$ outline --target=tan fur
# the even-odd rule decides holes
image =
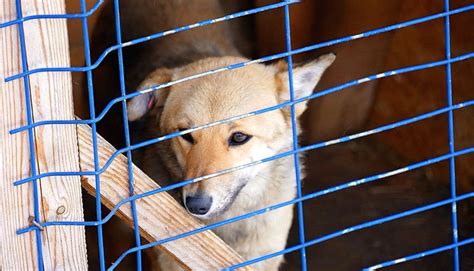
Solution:
[[[155,137],[232,117],[276,105],[289,100],[288,75],[285,61],[272,65],[256,64],[187,81],[133,98],[128,103],[129,120],[145,120],[147,130]],[[152,177],[157,180],[178,181],[202,176],[263,159],[292,149],[291,111],[289,107],[192,132],[193,145],[180,136],[145,149],[141,159],[135,160]],[[292,155],[283,158],[232,172],[186,186],[182,188],[182,197],[204,193],[213,199],[210,210],[203,215],[194,215],[207,224],[241,215],[295,198],[296,182]],[[133,74],[132,79],[141,82],[140,89],[180,79],[203,72],[248,60],[239,56],[232,42],[226,21],[208,31],[205,27],[191,35],[180,34],[141,53],[142,57],[137,59],[136,67],[131,69]],[[284,249],[293,216],[292,205],[217,228],[213,231],[246,259],[251,259]],[[163,22],[154,17],[153,22],[163,27],[183,25],[191,22],[186,16],[196,13],[189,8],[198,8],[203,2],[209,9],[202,9],[210,19],[222,14],[218,1],[176,1],[152,0],[146,2],[147,7],[159,6]],[[326,55],[317,60],[294,69],[294,93],[296,99],[310,95],[325,70],[334,60],[334,55]],[[283,255],[254,265],[257,270],[277,271],[283,260]],[[237,131],[253,136],[247,143],[237,146],[229,146],[229,139]],[[181,270],[167,255],[160,255],[161,270]],[[140,71],[148,71],[140,68],[144,58],[155,69],[140,77]],[[295,106],[297,118],[303,113],[306,107],[306,101]],[[130,10],[124,16],[126,21],[133,21],[133,6],[127,6]],[[151,26],[143,26],[142,30],[158,28]]]

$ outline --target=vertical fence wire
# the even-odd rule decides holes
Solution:
[[[290,53],[287,57],[288,77],[288,84],[290,97],[290,101],[292,104],[290,108],[291,112],[292,141],[293,145],[293,149],[296,153],[298,149],[298,132],[296,111],[294,102],[295,100],[295,94],[293,80],[293,61],[292,56]],[[291,35],[290,12],[289,7],[287,4],[284,8],[284,17],[285,37],[286,49],[289,54],[292,50],[291,39]],[[300,244],[305,243],[305,228],[304,219],[303,202],[297,202],[297,213],[299,233],[299,238]],[[293,155],[295,172],[296,190],[297,198],[301,198],[302,196],[300,169],[299,152]],[[306,271],[307,269],[306,249],[304,247],[300,249],[301,263],[302,271]]]
[[[125,83],[125,75],[123,59],[123,51],[121,47],[117,50],[118,56],[119,77],[120,81],[120,90],[121,96],[126,96]],[[141,244],[138,218],[137,213],[137,209],[135,200],[130,202],[131,206],[132,215],[134,230],[135,246],[140,246]],[[131,143],[130,138],[130,133],[128,119],[128,114],[126,100],[122,100],[122,114],[124,129],[125,137],[125,141],[126,147],[130,147]],[[118,45],[122,43],[121,31],[120,10],[120,4],[119,0],[114,0],[115,25],[116,37],[116,41]],[[129,187],[129,196],[134,196],[134,179],[132,159],[132,153],[129,149],[126,154],[127,160],[127,164]],[[141,250],[136,252],[137,264],[137,270],[140,271],[142,270],[142,255]]]
[[[21,59],[21,64],[23,72],[27,72],[28,68],[25,37],[24,29],[24,25],[22,21],[23,16],[21,2],[20,0],[16,0],[16,13],[18,22],[18,28]],[[31,176],[37,176],[38,172],[36,162],[36,146],[34,138],[34,129],[28,129],[28,137],[30,157]],[[34,121],[33,119],[31,93],[30,88],[29,76],[26,76],[23,80],[25,100],[27,119],[27,123],[31,125]],[[34,212],[33,223],[39,224],[41,220],[40,205],[40,194],[38,181],[37,180],[32,183],[33,203]],[[37,255],[38,270],[44,270],[43,247],[41,229],[38,227],[35,232]]]
[[[93,155],[95,176],[95,184],[96,188],[95,201],[96,217],[97,221],[102,221],[101,202],[101,193],[100,173],[98,173],[100,167],[99,163],[97,135],[97,126],[95,122],[91,124],[92,133]],[[85,61],[87,66],[91,66],[90,43],[89,38],[88,21],[88,17],[82,17],[82,26],[84,46]],[[91,118],[95,118],[95,110],[94,93],[92,71],[90,70],[86,72],[89,108],[89,113]],[[99,267],[101,271],[105,270],[105,262],[103,232],[103,228],[102,224],[98,224],[97,227],[98,251],[99,255]],[[81,12],[84,13],[87,11],[87,5],[86,0],[81,0],[80,4],[81,6]]]
[[[450,16],[446,15],[444,20],[445,34],[445,55],[447,60],[451,60],[451,43],[450,20]],[[452,106],[453,102],[452,81],[451,62],[446,63],[446,82],[447,102],[448,106]],[[448,110],[448,129],[449,147],[449,151],[451,154],[455,152],[454,131],[454,123],[453,110]],[[451,206],[452,234],[453,243],[458,243],[458,233],[457,202],[454,200]],[[450,166],[450,183],[451,197],[456,198],[456,178],[455,157],[451,157],[449,160]],[[459,271],[459,247],[453,247],[454,253],[453,252],[454,261],[454,267],[455,271]],[[449,12],[450,8],[450,0],[444,0],[444,8],[445,12]]]

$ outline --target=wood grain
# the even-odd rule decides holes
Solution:
[[[177,235],[203,226],[189,215],[179,203],[166,193],[159,193],[136,201],[138,219],[141,235],[150,242]],[[162,248],[180,262],[185,268],[195,270],[216,270],[244,261],[233,249],[229,247],[211,231],[207,231],[164,244]],[[129,196],[127,158],[120,154],[101,176],[101,190],[102,202],[111,210],[117,203]],[[93,171],[94,167],[93,158],[91,129],[87,126],[78,126],[79,146],[81,166],[81,171]],[[135,186],[135,192],[138,194],[159,188],[160,186],[134,165],[133,169]],[[102,166],[115,151],[113,147],[103,139],[99,137],[98,142],[100,166]],[[120,209],[117,215],[132,227],[133,223],[130,204],[125,204]],[[83,186],[90,194],[95,195],[95,180],[93,176],[83,176]],[[253,270],[249,266],[238,270]]]
[[[39,20],[25,24],[25,31],[26,47],[29,69],[48,66],[53,67],[70,66],[66,20]],[[30,84],[32,99],[33,118],[35,122],[47,119],[74,119],[73,107],[72,84],[70,73],[42,73],[30,76]],[[68,171],[79,171],[76,130],[73,126],[61,125],[40,127],[35,130],[36,149],[39,172]],[[43,200],[43,220],[48,221],[54,220],[79,221],[83,219],[82,199],[80,181],[80,177],[61,177],[59,178],[44,178],[41,183],[41,192]],[[87,259],[84,227],[50,227],[45,230],[51,261],[47,263],[46,269],[87,270]],[[22,5],[34,6],[37,14],[58,14],[65,13],[65,6],[64,1],[43,1],[28,0],[22,1]]]
[[[29,145],[26,132],[14,135],[8,135],[9,130],[26,124],[25,99],[22,79],[4,84],[2,79],[1,134],[2,176],[1,189],[2,193],[1,228],[2,258],[0,270],[37,270],[35,239],[33,233],[17,236],[15,231],[28,225],[28,216],[33,214],[32,189],[31,184],[13,188],[13,181],[30,176]],[[34,20],[24,24],[28,69],[50,66],[69,66],[69,52],[66,25],[65,20]],[[31,102],[34,121],[49,119],[70,119],[74,117],[73,110],[71,80],[70,73],[42,73],[30,76],[29,85],[31,92]],[[34,138],[35,142],[38,173],[57,171],[79,171],[76,130],[71,126],[46,126],[35,129]],[[87,259],[84,227],[48,227],[42,234],[45,270],[87,270]],[[43,178],[39,186],[42,221],[60,220],[77,221],[83,220],[82,197],[79,177]],[[1,30],[2,58],[1,76],[4,77],[21,72],[17,27],[13,26]],[[21,2],[25,14],[59,14],[65,12],[63,1],[42,1],[26,0]],[[15,18],[15,0],[2,1],[2,22]]]
[[[16,26],[0,29],[0,136],[0,241],[0,270],[37,270],[35,236],[33,232],[18,236],[15,231],[20,228],[28,227],[28,217],[33,213],[33,205],[31,201],[31,186],[27,185],[16,187],[12,186],[14,180],[30,176],[29,154],[27,132],[14,135],[9,135],[9,130],[26,124],[25,101],[23,89],[23,82],[19,80],[8,83],[3,82],[5,77],[21,71],[20,54],[18,39],[18,32]],[[0,1],[0,18],[2,22],[14,19],[15,10],[14,1]]]

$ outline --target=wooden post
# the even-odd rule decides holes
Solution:
[[[31,101],[25,101],[23,81],[19,80],[4,84],[4,77],[21,72],[21,62],[18,26],[11,26],[0,30],[0,163],[0,252],[0,270],[31,270],[38,269],[36,243],[34,232],[18,236],[15,231],[28,225],[28,217],[33,214],[32,185],[28,184],[13,188],[13,181],[30,176],[29,144],[26,132],[10,135],[9,130],[26,124],[26,102],[31,103],[34,121],[53,119],[74,119],[73,111],[71,78],[69,73],[42,73],[30,76],[29,86],[31,91]],[[69,53],[67,33],[65,20],[35,20],[24,23],[28,69],[50,66],[69,66]],[[47,126],[36,128],[34,132],[38,173],[57,171],[79,171],[79,166],[76,131],[74,126]],[[87,260],[84,228],[60,226],[46,228],[41,234],[43,245],[43,258],[46,270],[87,270]],[[82,197],[79,177],[62,177],[58,178],[43,178],[39,184],[41,216],[43,221],[57,220],[78,221],[83,220]],[[65,12],[64,1],[46,1],[22,0],[24,14],[59,14]],[[16,18],[15,0],[5,0],[0,2],[0,16],[2,23]]]
[[[150,242],[174,236],[204,226],[189,215],[180,204],[173,199],[168,193],[163,192],[136,201],[138,218],[141,235]],[[164,244],[161,248],[182,264],[184,268],[194,270],[218,270],[243,261],[241,257],[211,231],[206,231]],[[129,197],[128,180],[128,169],[127,158],[120,154],[101,176],[101,190],[102,202],[110,209],[114,207],[122,200]],[[94,165],[91,136],[91,129],[86,126],[78,126],[79,148],[82,171],[94,171]],[[160,186],[134,165],[133,169],[135,186],[135,192],[139,194],[159,188]],[[107,141],[98,136],[99,162],[101,167],[111,156],[116,151]],[[133,227],[133,218],[131,212],[130,204],[124,204],[116,214],[129,225]],[[95,180],[93,176],[83,176],[83,186],[91,195],[95,195]],[[253,270],[250,266],[238,270]]]
[[[3,80],[9,74],[18,73],[21,69],[17,27],[7,27],[0,30],[0,150],[0,254],[0,270],[10,270],[16,268],[20,270],[32,270],[37,269],[36,260],[35,235],[31,232],[20,236],[16,235],[16,230],[28,226],[28,218],[32,213],[33,207],[31,199],[31,187],[26,185],[18,187],[13,187],[13,181],[30,175],[27,133],[23,133],[13,136],[8,133],[10,129],[26,124],[25,102],[21,79],[7,84]],[[0,1],[0,18],[1,22],[14,19],[15,9],[12,1]]]

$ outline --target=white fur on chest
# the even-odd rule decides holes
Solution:
[[[251,259],[284,249],[291,224],[293,216],[293,204],[285,207],[274,210],[242,220],[225,225],[215,229],[214,232],[246,259]],[[292,162],[292,157],[288,157],[281,160],[267,163],[259,175],[248,183],[242,190],[229,210],[219,217],[210,221],[205,221],[205,223],[211,223],[228,219],[294,199],[296,192],[296,187],[294,169]],[[283,257],[278,257],[267,261],[260,263],[255,266],[258,270],[275,270],[280,264]]]

